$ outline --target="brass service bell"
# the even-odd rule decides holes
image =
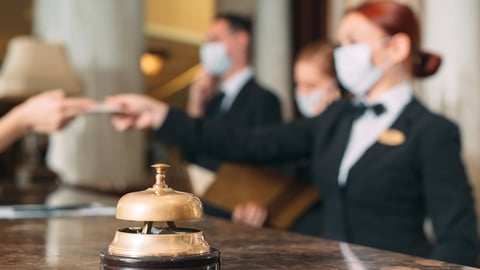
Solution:
[[[156,169],[155,183],[152,187],[142,191],[129,193],[121,197],[117,204],[116,213],[116,219],[143,222],[143,226],[122,228],[116,231],[114,238],[108,248],[100,253],[101,261],[100,269],[130,269],[135,267],[149,269],[160,269],[181,268],[185,263],[185,268],[196,267],[195,269],[219,269],[220,261],[220,252],[209,246],[202,231],[191,228],[177,227],[174,222],[198,219],[203,216],[203,207],[200,199],[192,194],[173,190],[166,185],[165,178],[165,170],[170,166],[165,164],[156,164],[151,166]]]

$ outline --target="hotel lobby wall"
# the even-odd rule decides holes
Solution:
[[[216,0],[178,0],[174,1],[168,0],[146,0],[144,8],[145,20],[145,32],[147,37],[170,40],[187,44],[198,45],[203,41],[205,35],[205,31],[210,23],[216,12]]]

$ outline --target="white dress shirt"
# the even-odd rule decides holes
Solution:
[[[340,186],[345,186],[350,169],[361,157],[367,150],[371,146],[376,142],[380,135],[388,129],[399,116],[404,108],[411,100],[413,96],[412,85],[408,82],[404,82],[382,94],[374,103],[369,103],[365,100],[355,100],[354,103],[362,102],[367,105],[373,105],[379,103],[383,104],[385,108],[385,112],[377,116],[371,109],[364,111],[366,112],[353,122],[349,140],[339,169],[338,182]]]
[[[220,90],[225,95],[220,105],[221,110],[224,112],[228,111],[241,90],[245,85],[253,76],[253,72],[251,67],[246,67],[236,73],[225,81],[220,84]]]

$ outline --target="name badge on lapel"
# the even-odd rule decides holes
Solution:
[[[390,146],[396,146],[400,145],[404,143],[406,138],[404,133],[399,130],[395,129],[389,129],[380,135],[378,139],[379,143]]]

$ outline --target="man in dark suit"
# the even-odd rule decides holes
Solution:
[[[254,77],[250,64],[251,22],[246,18],[232,14],[224,14],[216,17],[207,30],[205,42],[200,49],[200,58],[204,72],[193,83],[190,90],[190,94],[187,106],[187,111],[190,116],[197,118],[214,119],[227,126],[254,127],[279,123],[282,121],[280,103],[277,97],[270,91],[258,84]],[[212,171],[216,171],[220,165],[221,160],[202,153],[188,152],[185,157],[190,161]]]
[[[251,22],[246,18],[232,14],[224,14],[216,17],[207,30],[205,42],[200,49],[200,59],[204,71],[192,84],[187,107],[187,111],[190,116],[197,118],[212,119],[219,122],[223,126],[235,126],[249,128],[280,123],[282,119],[280,104],[279,100],[271,91],[258,84],[254,77],[250,62],[251,30]],[[209,172],[216,172],[223,160],[201,152],[191,151],[184,149],[183,153],[185,159],[193,164],[186,167],[194,193],[200,196],[212,183],[214,175]],[[204,203],[206,214],[229,218],[231,214]]]

